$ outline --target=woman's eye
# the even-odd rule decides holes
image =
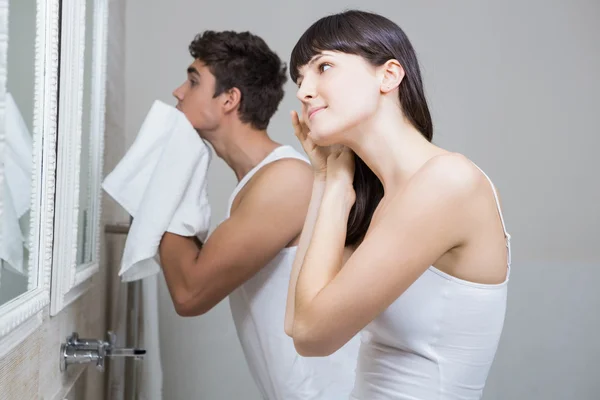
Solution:
[[[319,70],[320,72],[324,72],[327,69],[331,67],[331,65],[327,63],[323,63],[319,65]]]

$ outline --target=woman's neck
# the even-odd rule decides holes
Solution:
[[[433,157],[448,152],[430,143],[403,115],[396,104],[387,109],[383,107],[371,118],[356,129],[346,144],[357,154],[382,182],[386,193],[394,193],[408,181],[427,161]]]

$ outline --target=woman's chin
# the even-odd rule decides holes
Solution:
[[[322,130],[316,130],[310,132],[310,137],[313,142],[319,146],[327,146],[338,143],[337,138],[339,137],[338,132],[334,132]]]

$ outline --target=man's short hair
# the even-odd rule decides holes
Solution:
[[[190,55],[205,64],[216,78],[215,97],[226,91],[236,87],[241,91],[241,97],[239,109],[239,117],[242,122],[251,124],[255,129],[265,130],[284,96],[283,86],[287,79],[286,73],[287,67],[281,60],[267,45],[263,39],[249,32],[222,31],[218,32],[209,30],[197,35],[189,46]]]

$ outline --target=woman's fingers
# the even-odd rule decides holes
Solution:
[[[294,129],[295,134],[302,142],[306,137],[306,133],[305,133],[303,128],[303,124],[299,117],[298,113],[295,111],[291,111],[291,115],[292,125]]]

